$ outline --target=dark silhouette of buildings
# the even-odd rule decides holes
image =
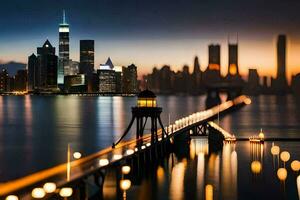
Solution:
[[[92,84],[95,82],[93,72],[94,74],[94,40],[80,40],[80,58],[79,73],[82,74],[86,75],[88,87],[88,92],[96,92],[95,90],[95,86]]]
[[[272,79],[272,88],[274,93],[277,94],[284,94],[288,91],[288,87],[286,75],[286,36],[284,35],[279,35],[277,41],[277,77],[274,79]]]
[[[257,69],[249,69],[248,76],[248,81],[246,85],[245,90],[244,92],[249,95],[258,95],[260,92],[261,88],[260,83],[260,79],[258,74]]]
[[[17,91],[27,91],[27,70],[18,70],[14,78],[14,90]]]
[[[137,67],[133,64],[132,64],[127,67],[122,67],[122,92],[126,94],[134,94],[138,92],[137,72]]]
[[[59,23],[59,56],[58,75],[58,79],[57,81],[59,85],[63,85],[64,83],[64,75],[70,75],[71,71],[70,73],[69,56],[69,24],[66,22],[65,11],[63,11],[63,21],[60,25]]]
[[[211,44],[208,48],[209,48],[209,60],[208,69],[211,70],[215,70],[220,72],[220,46],[219,44],[215,45]]]
[[[84,74],[85,74],[89,77],[91,77],[93,72],[94,72],[94,40],[80,40],[80,62],[79,73]]]
[[[38,47],[37,50],[37,55],[36,57],[33,53],[30,57],[29,55],[28,64],[28,74],[29,90],[34,91],[56,91],[57,89],[57,72],[58,58],[55,54],[55,49],[48,40],[47,40],[42,47]]]
[[[0,72],[0,92],[8,92],[9,90],[9,77],[8,73],[6,69],[2,69]]]
[[[297,74],[293,76],[292,77],[291,85],[292,91],[297,97],[300,97],[300,73]]]
[[[228,59],[229,57],[228,62],[228,75],[231,76],[239,76],[238,59],[238,44],[230,44],[229,42],[228,46],[229,54]]]
[[[204,72],[202,78],[204,86],[215,84],[222,81],[222,78],[220,72],[220,45],[214,45],[212,44],[208,46],[209,60],[208,66]]]

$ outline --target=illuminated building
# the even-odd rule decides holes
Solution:
[[[116,91],[116,75],[114,70],[109,67],[111,66],[106,65],[102,65],[98,71],[97,69],[97,74],[99,78],[99,92],[102,93],[115,93]]]
[[[210,46],[209,44],[209,62],[208,69],[211,70],[215,70],[220,71],[220,45],[215,45],[211,44]]]
[[[127,67],[128,68],[124,67],[122,69],[122,76],[123,74],[122,81],[122,92],[126,94],[133,94],[138,92],[137,72],[137,67],[133,64],[132,64]]]
[[[70,69],[70,75],[77,75],[79,72],[79,62],[78,61],[74,61],[70,59],[69,61]]]
[[[238,62],[238,44],[228,44],[229,51],[228,68],[228,75],[233,76],[239,75]]]
[[[70,93],[82,93],[87,91],[87,84],[86,75],[84,74],[78,74],[76,75],[69,75],[64,77],[64,86],[65,92]]]
[[[215,84],[216,83],[222,81],[222,78],[220,72],[220,45],[215,45],[211,44],[208,49],[209,51],[209,63],[207,68],[203,74],[202,79],[204,84],[207,85]]]
[[[69,75],[70,71],[69,60],[69,24],[66,23],[65,11],[63,11],[63,21],[60,25],[59,23],[59,61],[58,70],[57,81],[58,85],[63,85],[64,83],[64,75]]]
[[[114,66],[115,75],[116,81],[116,93],[120,94],[121,92],[122,94],[122,67],[120,66]]]
[[[8,73],[6,69],[2,69],[0,73],[0,92],[7,92],[9,88],[8,84],[9,82],[9,77]]]

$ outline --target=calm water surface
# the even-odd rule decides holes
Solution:
[[[131,116],[131,106],[135,105],[136,97],[91,97],[69,96],[0,96],[0,182],[20,177],[33,172],[53,166],[66,161],[67,143],[71,144],[72,149],[79,151],[84,155],[90,154],[110,145],[119,138],[129,123]],[[273,165],[269,164],[264,165],[263,173],[258,176],[253,177],[249,167],[251,160],[251,149],[248,142],[238,142],[235,147],[228,148],[217,154],[197,153],[193,156],[189,155],[186,159],[177,159],[171,170],[167,171],[162,167],[163,171],[167,174],[169,182],[163,182],[161,187],[177,192],[177,186],[173,179],[182,179],[177,181],[184,185],[180,188],[186,191],[167,195],[171,199],[180,199],[187,196],[189,190],[193,191],[199,187],[208,182],[212,182],[216,186],[216,190],[227,196],[226,191],[237,198],[256,194],[252,189],[263,192],[265,183],[272,188],[279,187],[275,181]],[[220,124],[225,130],[233,133],[238,137],[248,137],[259,132],[261,127],[265,133],[266,137],[289,138],[300,138],[300,106],[292,96],[281,97],[269,96],[252,97],[252,104],[244,107],[238,111],[221,119]],[[167,125],[170,117],[171,122],[178,118],[196,111],[204,110],[205,96],[158,96],[158,104],[163,107],[162,120]],[[282,146],[291,152],[293,159],[300,159],[299,142],[281,142]],[[272,158],[269,154],[270,143],[264,143],[264,158],[263,162],[272,163]],[[199,183],[191,180],[193,184],[190,189],[185,189],[190,180],[189,176],[195,177],[200,176],[205,178],[205,182]],[[184,174],[177,177],[172,174]],[[143,186],[135,190],[144,190]],[[231,176],[229,183],[226,177]],[[134,132],[128,138],[134,136]],[[230,199],[234,199],[230,194]],[[224,180],[220,178],[225,176]],[[273,179],[269,179],[272,175]]]

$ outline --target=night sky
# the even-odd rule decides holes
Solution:
[[[249,1],[235,0],[196,0],[192,1],[182,0],[97,0],[7,0],[1,1],[0,12],[0,61],[5,62],[12,60],[22,62],[27,62],[27,56],[36,51],[36,47],[41,46],[47,37],[54,46],[58,47],[58,25],[62,19],[62,10],[66,9],[67,21],[70,25],[71,51],[71,58],[79,61],[79,39],[94,39],[96,44],[96,66],[104,62],[109,55],[115,65],[127,65],[134,63],[138,66],[139,74],[150,72],[153,66],[160,66],[164,64],[169,64],[175,69],[179,69],[185,64],[192,65],[194,56],[198,55],[200,60],[201,68],[205,69],[207,65],[207,45],[211,43],[219,43],[223,46],[221,50],[222,62],[222,71],[226,72],[227,62],[227,37],[230,36],[230,41],[235,42],[237,32],[239,36],[239,61],[241,72],[246,75],[248,68],[258,68],[261,75],[266,74],[275,75],[276,64],[275,41],[277,34],[284,33],[288,35],[288,74],[300,72],[300,0],[253,0]]]

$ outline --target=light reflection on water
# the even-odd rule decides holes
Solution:
[[[67,144],[70,143],[75,150],[81,152],[84,156],[98,151],[103,148],[111,145],[125,130],[131,118],[131,107],[136,105],[136,97],[90,97],[68,96],[0,96],[0,182],[15,178],[65,162],[66,158]],[[252,104],[244,107],[240,110],[227,116],[220,121],[220,125],[226,130],[234,134],[238,137],[248,137],[257,133],[262,127],[267,137],[299,138],[300,126],[300,107],[292,96],[282,97],[268,96],[252,97]],[[158,96],[158,105],[163,107],[162,120],[164,124],[168,124],[169,114],[172,122],[180,117],[205,109],[205,96]],[[221,185],[221,179],[216,177],[216,170],[221,170],[221,165],[206,170],[211,181]],[[213,163],[222,163],[221,154],[215,154],[212,159]],[[134,137],[134,130],[127,138]],[[250,148],[245,148],[249,153]]]
[[[273,168],[273,158],[270,152],[271,144],[270,142],[251,144],[247,141],[240,141],[235,144],[225,143],[222,150],[218,152],[207,152],[208,144],[206,139],[195,139],[190,142],[189,151],[184,155],[177,155],[173,153],[167,158],[168,164],[167,166],[163,160],[156,169],[156,173],[148,172],[144,172],[151,176],[146,175],[142,181],[148,184],[134,185],[128,192],[128,199],[140,199],[142,191],[146,191],[151,192],[151,195],[142,196],[144,200],[153,199],[169,199],[173,200],[182,199],[205,199],[207,185],[213,186],[213,193],[214,199],[230,200],[239,199],[297,199],[297,183],[296,181],[297,175],[287,167],[288,177],[284,184],[278,180],[276,173],[276,169]],[[300,154],[299,150],[300,144],[296,142],[278,142],[278,145],[290,151],[292,155],[293,159],[299,158]],[[258,170],[258,166],[251,167],[252,162],[256,162],[260,164],[260,169]],[[150,175],[157,176],[156,178]],[[171,181],[166,181],[166,178]]]

